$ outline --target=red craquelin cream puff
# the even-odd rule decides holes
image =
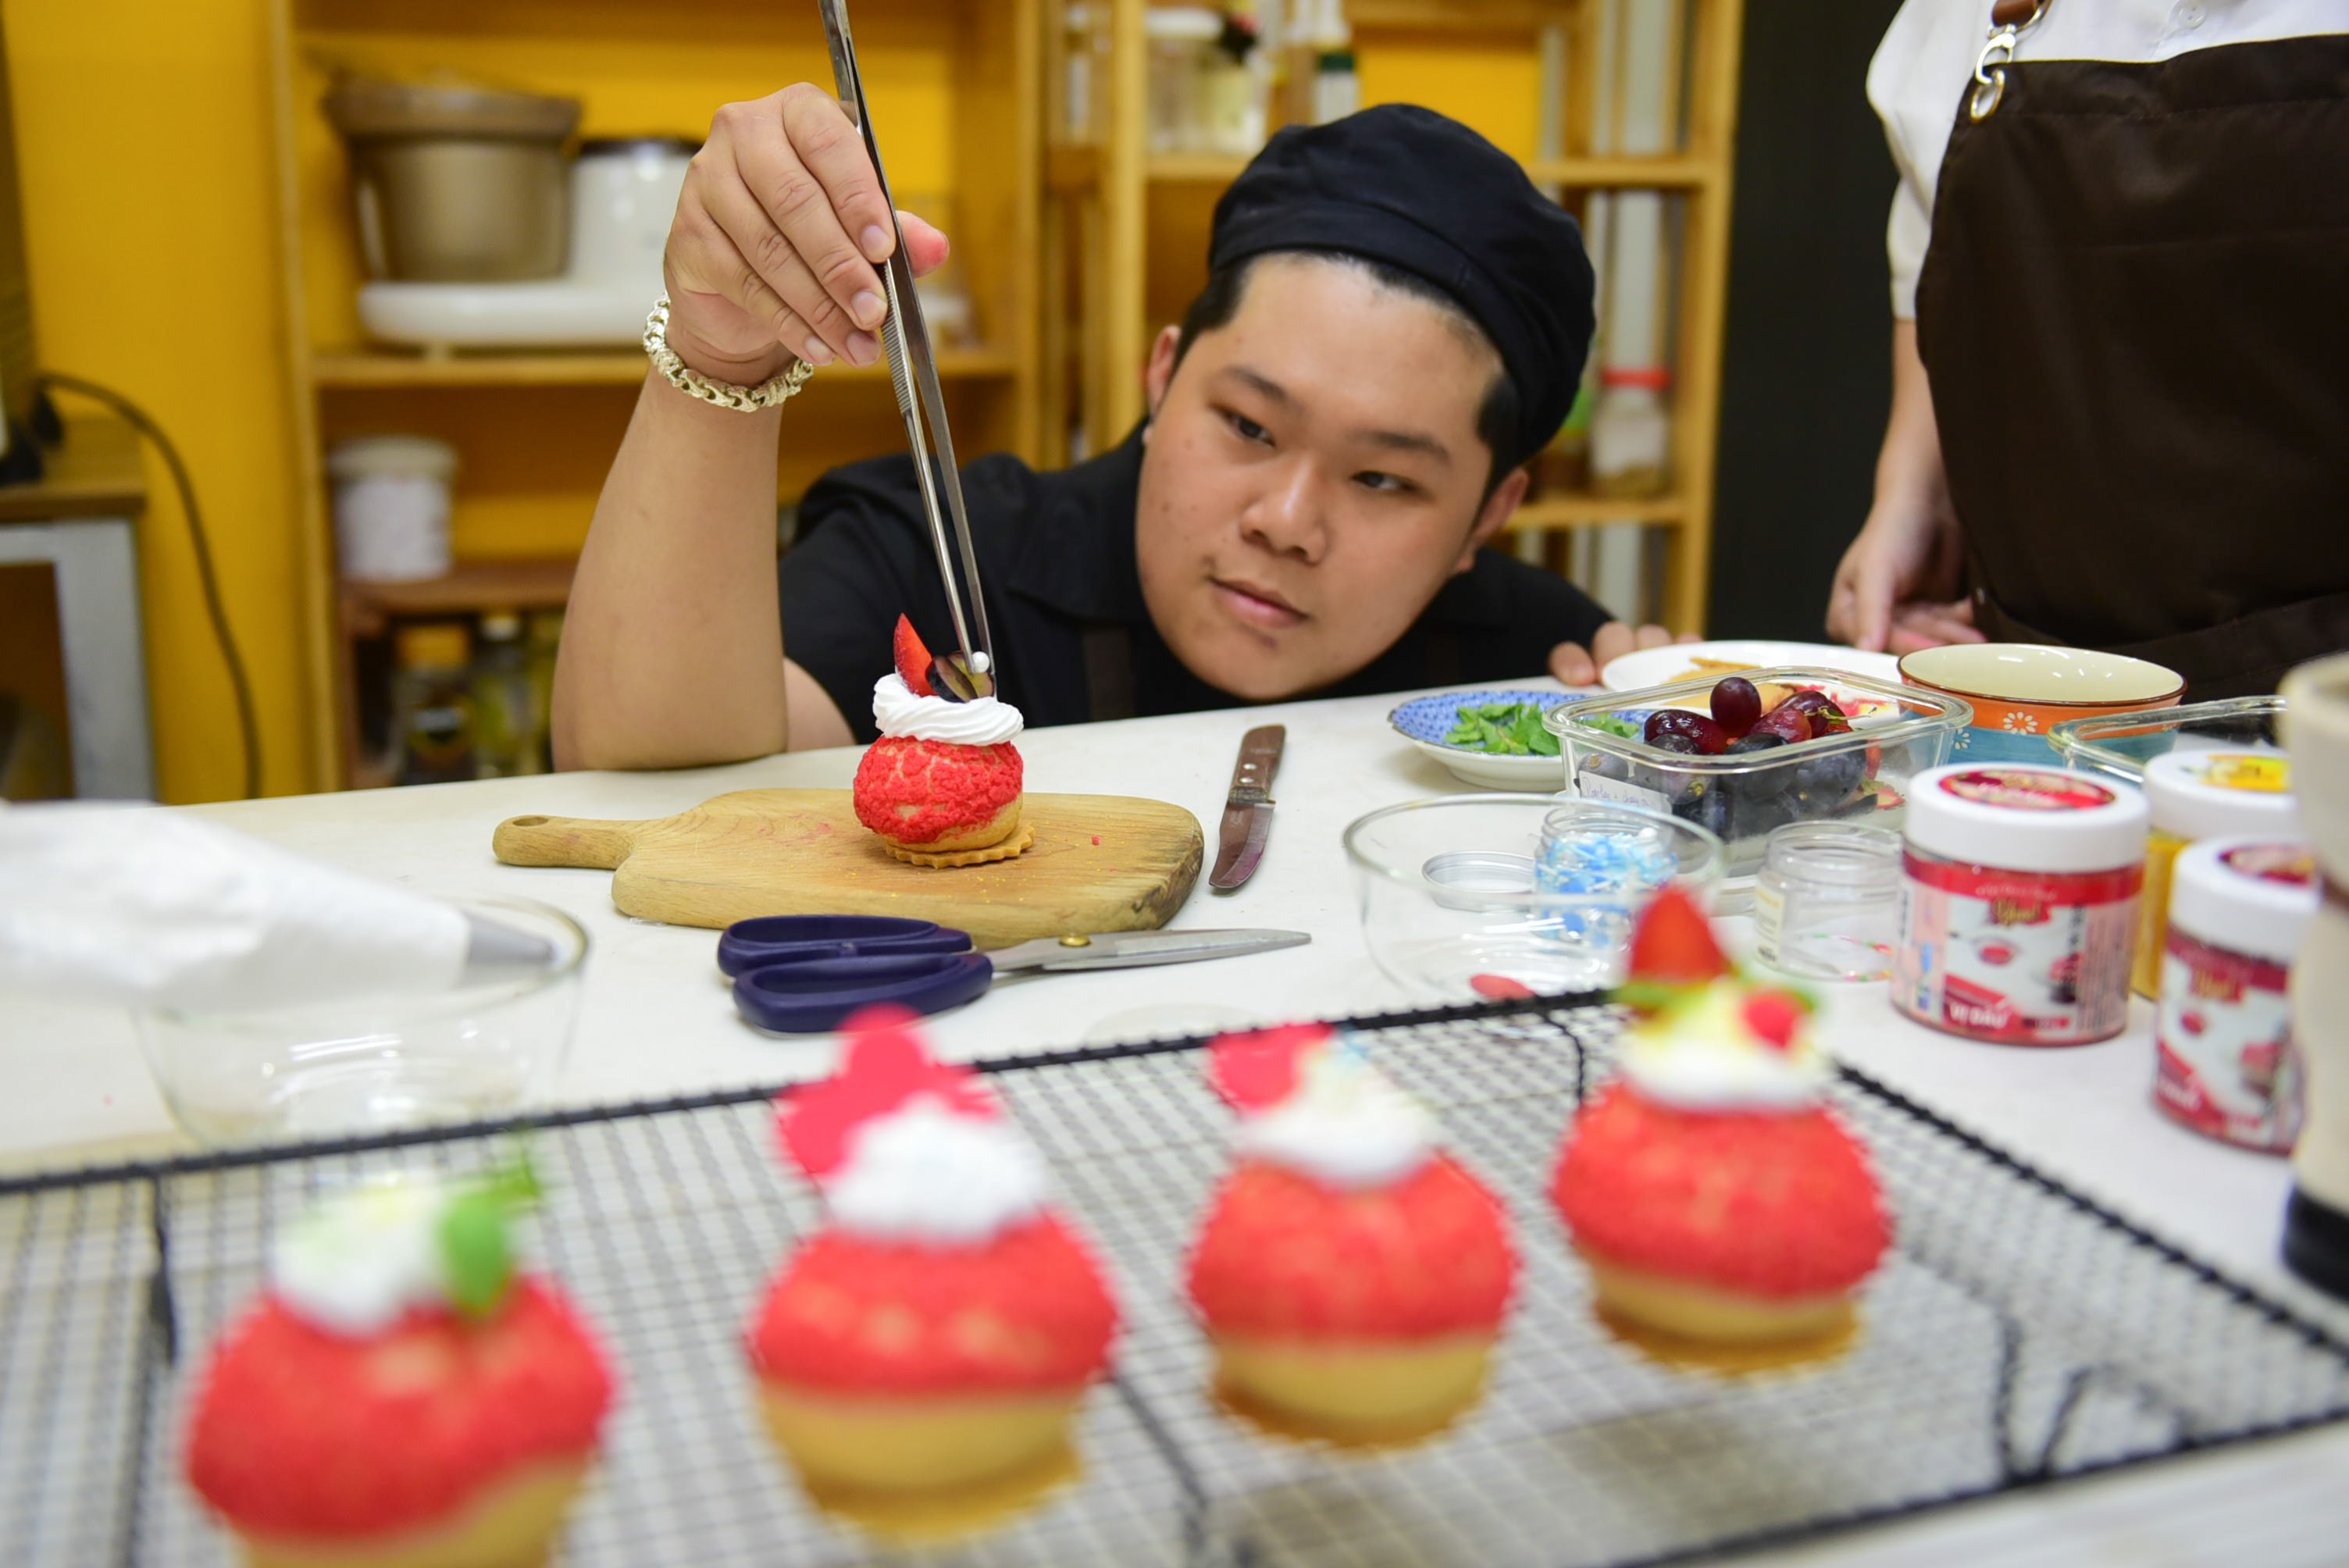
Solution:
[[[886,1534],[955,1534],[1012,1513],[1075,1471],[1068,1429],[1085,1391],[1106,1367],[1118,1315],[1099,1267],[1071,1225],[1050,1208],[1044,1163],[974,1074],[931,1061],[896,1009],[852,1019],[849,1052],[840,1074],[780,1102],[786,1152],[822,1189],[830,1219],[786,1260],[751,1322],[747,1343],[769,1429],[816,1501]]]
[[[1834,1069],[1810,1035],[1808,1002],[1795,994],[1740,981],[1723,957],[1700,909],[1669,888],[1651,905],[1636,934],[1625,1000],[1646,1014],[1623,1041],[1620,1078],[1579,1111],[1553,1180],[1552,1197],[1593,1277],[1595,1311],[1612,1330],[1666,1359],[1734,1370],[1798,1363],[1840,1353],[1856,1333],[1855,1295],[1886,1252],[1891,1232],[1865,1148],[1822,1103]]]
[[[1216,1351],[1216,1392],[1226,1407],[1280,1434],[1368,1445],[1413,1442],[1447,1427],[1480,1398],[1492,1351],[1511,1298],[1517,1266],[1501,1205],[1477,1180],[1439,1150],[1434,1119],[1376,1069],[1358,1046],[1318,1024],[1223,1037],[1212,1048],[1216,1088],[1240,1112],[1237,1163],[1215,1196],[1189,1258],[1188,1295]]]
[[[545,1563],[564,1512],[593,1459],[613,1386],[603,1357],[588,1332],[551,1284],[514,1273],[504,1234],[509,1213],[532,1195],[526,1174],[513,1173],[465,1186],[418,1176],[361,1188],[330,1202],[276,1238],[267,1294],[225,1333],[203,1375],[186,1442],[189,1480],[257,1568],[520,1568]]]
[[[1019,710],[990,695],[959,698],[939,694],[933,680],[934,662],[906,618],[900,615],[894,640],[895,670],[874,684],[874,716],[881,735],[860,759],[852,799],[858,820],[879,836],[893,856],[916,863],[946,867],[1009,859],[1026,848],[1033,834],[1020,822],[1025,766],[1013,741],[1024,727]]]

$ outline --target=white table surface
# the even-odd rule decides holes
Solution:
[[[1195,894],[1175,924],[1281,926],[1311,932],[1311,946],[1214,964],[1002,981],[982,1000],[930,1026],[942,1055],[970,1057],[1412,1005],[1371,963],[1359,931],[1340,830],[1373,807],[1464,788],[1388,730],[1383,715],[1397,698],[1366,698],[1039,730],[1021,738],[1032,791],[1149,794],[1187,807],[1213,831],[1242,731],[1260,722],[1288,726],[1271,840],[1257,876],[1234,895]],[[858,752],[847,748],[670,774],[578,774],[226,804],[195,810],[280,845],[423,889],[522,893],[561,907],[586,926],[595,944],[561,1100],[588,1102],[775,1081],[823,1070],[833,1045],[765,1036],[740,1023],[712,961],[713,934],[630,920],[611,907],[608,872],[502,867],[490,852],[491,830],[506,816],[534,812],[591,818],[662,817],[730,789],[847,786]],[[2349,1309],[2298,1284],[2276,1257],[2288,1167],[2185,1132],[2152,1109],[2149,1013],[2140,1002],[2130,1032],[2106,1044],[2054,1051],[1988,1047],[1941,1036],[1899,1019],[1877,985],[1830,988],[1824,1036],[1834,1053],[2346,1335]],[[2349,1426],[1985,1503],[1752,1561],[1904,1565],[2349,1565]],[[0,996],[0,1160],[49,1165],[177,1143],[123,1014]]]

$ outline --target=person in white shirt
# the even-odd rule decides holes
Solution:
[[[2292,664],[2349,645],[2349,0],[1908,0],[1881,42],[1868,81],[1902,177],[1889,222],[1896,384],[1871,511],[1834,578],[1829,630],[1859,646],[1896,651],[1961,640],[2059,642],[2128,652],[2180,671],[2197,697],[2267,691]]]

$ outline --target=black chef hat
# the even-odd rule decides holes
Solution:
[[[1458,303],[1489,336],[1515,384],[1521,409],[1516,450],[1495,453],[1497,472],[1526,460],[1556,433],[1573,406],[1594,328],[1594,277],[1575,220],[1537,191],[1517,162],[1469,128],[1423,107],[1384,104],[1322,126],[1286,128],[1277,132],[1217,201],[1210,243],[1210,272],[1269,252],[1330,250],[1374,259],[1421,277]]]

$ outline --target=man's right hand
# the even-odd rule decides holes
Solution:
[[[836,99],[818,87],[802,82],[760,100],[728,104],[717,112],[706,145],[692,160],[665,250],[665,276],[671,304],[667,342],[688,366],[715,380],[753,386],[780,373],[795,356],[821,366],[837,358],[867,366],[881,356],[876,331],[885,315],[885,294],[876,269],[895,245],[878,181],[857,129]],[[914,273],[926,273],[945,262],[947,236],[916,216],[898,213]]]

